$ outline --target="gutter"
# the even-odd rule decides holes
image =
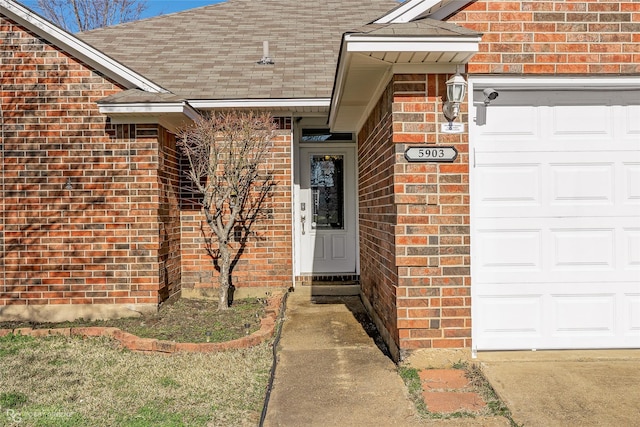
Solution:
[[[269,99],[254,99],[246,98],[244,99],[214,99],[190,100],[189,104],[197,109],[243,108],[269,109],[280,108],[296,108],[305,107],[326,108],[330,106],[331,98],[291,98]]]

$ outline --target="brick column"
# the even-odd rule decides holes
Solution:
[[[468,174],[468,134],[443,134],[439,132],[440,124],[445,122],[441,109],[447,75],[396,75],[359,135],[360,186],[361,278],[364,297],[370,305],[391,346],[397,346],[399,351],[421,348],[470,346],[471,328],[470,310],[469,203]],[[409,163],[404,156],[405,149],[415,145],[440,145],[455,146],[459,154],[454,163]],[[466,106],[463,111],[458,121],[466,122]]]
[[[394,187],[397,217],[396,234],[396,264],[398,268],[397,306],[400,348],[404,350],[438,347],[470,347],[471,328],[470,309],[470,250],[468,166],[468,133],[456,134],[440,134],[440,125],[447,122],[441,112],[443,99],[446,95],[446,81],[450,75],[401,75],[395,77],[393,106],[394,114],[394,126],[393,141],[396,146],[396,161]],[[455,163],[409,163],[404,157],[405,148],[415,145],[454,146],[459,153]],[[463,104],[459,122],[466,123],[466,108]]]

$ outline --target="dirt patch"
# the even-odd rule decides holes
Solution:
[[[222,342],[237,339],[257,331],[260,327],[260,321],[265,315],[266,300],[254,298],[233,301],[233,306],[228,310],[218,311],[216,301],[189,299],[182,298],[173,304],[161,307],[157,314],[131,318],[96,321],[85,321],[81,319],[73,322],[51,323],[16,322],[0,322],[0,329],[11,329],[27,327],[35,329],[85,327],[114,327],[142,338],[152,338],[163,340],[187,343]]]

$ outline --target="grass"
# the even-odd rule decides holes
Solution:
[[[52,337],[38,338],[11,334],[0,338],[0,426],[68,427],[99,426],[254,426],[258,424],[264,401],[272,360],[272,350],[270,342],[246,349],[209,354],[176,353],[170,356],[159,354],[142,354],[118,349],[117,343],[106,338]],[[187,342],[223,341],[240,337],[257,329],[264,314],[264,300],[236,300],[231,310],[217,312],[215,302],[183,299],[170,306],[163,307],[157,315],[137,318],[95,322],[78,321],[59,324],[1,323],[0,328],[34,327],[39,328],[86,326],[114,326],[142,337],[156,338]]]
[[[407,387],[410,396],[415,405],[419,415],[424,418],[428,418],[433,414],[430,413],[422,396],[422,392],[423,390],[419,374],[417,369],[404,366],[398,366],[398,372]]]
[[[14,409],[18,407],[23,406],[28,400],[26,395],[22,393],[18,392],[5,392],[0,394],[0,407],[5,408]]]
[[[141,354],[117,349],[112,341],[103,338],[85,339],[55,336],[37,339],[26,339],[10,335],[0,338],[0,348],[11,347],[12,351],[3,353],[0,358],[0,426],[20,425],[29,426],[205,426],[209,425],[246,426],[257,425],[262,407],[272,359],[271,346],[266,343],[252,348],[211,354],[193,354],[181,353],[170,356],[151,354]]]
[[[520,427],[513,419],[510,411],[503,401],[499,398],[497,394],[482,372],[480,366],[476,364],[471,364],[465,363],[463,367],[466,376],[470,381],[473,386],[481,396],[486,403],[492,415],[505,417],[510,423],[511,427]]]
[[[157,314],[124,319],[97,321],[86,321],[82,319],[73,322],[51,323],[9,322],[0,322],[0,329],[11,329],[23,327],[42,328],[64,328],[86,326],[95,326],[116,327],[140,337],[174,341],[179,342],[221,342],[236,339],[260,329],[260,321],[264,314],[265,302],[260,299],[252,298],[235,301],[232,307],[225,311],[217,311],[217,301],[205,300],[181,299],[173,304],[163,306]]]
[[[479,366],[462,361],[452,364],[452,369],[460,369],[465,371],[465,375],[470,381],[470,388],[474,391],[478,393],[487,404],[486,409],[482,412],[478,413],[458,412],[445,414],[430,412],[424,401],[422,394],[423,390],[418,370],[407,366],[399,366],[398,371],[400,376],[403,380],[414,403],[419,416],[426,419],[474,418],[478,416],[488,416],[505,417],[510,423],[512,427],[519,427],[512,418],[509,410],[505,404],[500,400],[495,391],[484,376]]]

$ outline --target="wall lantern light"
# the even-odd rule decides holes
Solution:
[[[463,101],[466,93],[467,83],[463,77],[458,73],[457,73],[446,82],[447,90],[447,99],[443,105],[443,113],[446,119],[451,123],[458,117],[460,110],[460,105]]]

